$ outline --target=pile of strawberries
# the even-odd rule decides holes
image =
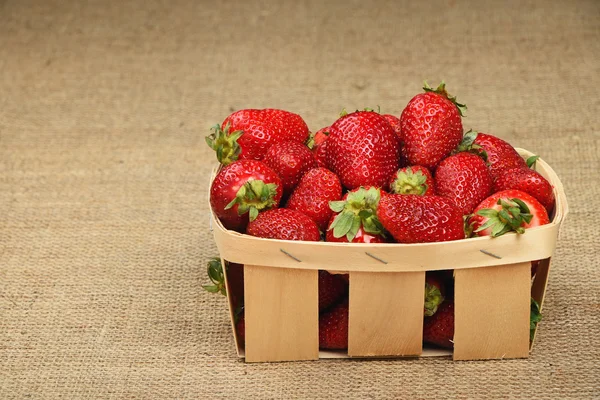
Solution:
[[[276,109],[248,109],[235,112],[214,128],[206,140],[223,166],[212,183],[210,195],[211,208],[225,228],[267,239],[364,243],[418,243],[460,240],[474,236],[499,236],[511,231],[520,234],[529,228],[547,224],[554,205],[553,185],[533,169],[537,156],[525,161],[509,143],[493,135],[463,130],[462,118],[466,107],[448,94],[443,83],[434,89],[425,84],[424,91],[411,99],[399,117],[367,109],[341,115],[335,122],[311,135],[306,124],[298,114]],[[348,295],[348,275],[335,275],[319,271],[320,348],[347,348]],[[424,341],[451,348],[453,332],[452,270],[427,274]],[[243,326],[243,315],[237,324]]]

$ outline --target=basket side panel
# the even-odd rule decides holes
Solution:
[[[516,264],[491,267],[455,270],[455,314],[454,359],[460,360],[515,358],[527,358],[529,351],[529,322],[531,283],[531,262],[525,262]]]
[[[424,298],[425,272],[350,272],[349,327],[349,335],[348,354],[355,357],[372,356],[410,356],[422,354],[422,337]]]
[[[245,356],[247,362],[277,361],[314,360],[319,358],[318,328],[318,270],[308,270],[288,269],[249,265],[244,266],[245,307]]]

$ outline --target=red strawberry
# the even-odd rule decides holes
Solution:
[[[211,207],[225,228],[243,232],[249,220],[253,220],[257,216],[259,211],[278,206],[282,195],[281,181],[278,175],[262,162],[253,160],[240,160],[226,166],[217,174],[211,186],[210,199]]]
[[[531,169],[524,167],[519,167],[500,171],[497,175],[494,185],[495,192],[511,189],[519,190],[529,194],[536,198],[546,209],[550,213],[553,209],[555,200],[553,192],[553,188],[549,181],[537,172]]]
[[[333,212],[329,206],[329,201],[336,201],[340,199],[342,195],[342,188],[338,177],[332,172],[325,168],[314,168],[305,174],[287,202],[287,208],[299,211],[312,218],[323,232],[326,228],[329,220]]]
[[[323,270],[319,270],[318,291],[319,310],[320,312],[328,308],[336,302],[348,292],[348,283],[340,274],[331,274],[328,272]]]
[[[207,144],[216,151],[219,162],[226,165],[236,160],[250,159],[261,160],[271,145],[283,141],[290,140],[305,143],[309,133],[307,125],[299,115],[287,111],[272,109],[246,109],[235,112],[226,118],[221,125],[213,127],[212,132],[206,139]]]
[[[357,242],[361,240],[368,240],[373,243],[378,242],[365,235],[366,232],[370,236],[377,236],[383,241],[384,235],[384,231],[382,226],[377,217],[377,210],[383,191],[375,187],[371,187],[365,188],[361,187],[347,193],[341,201],[333,201],[329,203],[331,210],[338,213],[332,220],[329,225],[327,233],[328,241],[344,241],[343,238],[348,242]],[[361,236],[358,240],[359,232]]]
[[[426,273],[425,292],[424,315],[427,316],[431,316],[435,314],[440,304],[444,302],[446,290],[445,289],[444,274],[438,271],[430,271]]]
[[[526,164],[522,157],[518,153],[509,143],[497,137],[488,134],[473,132],[476,137],[472,143],[478,146],[486,152],[490,171],[493,179],[496,179],[500,171],[518,167],[526,168]]]
[[[463,225],[463,219],[460,210],[453,205],[450,200],[437,196],[399,195],[391,194],[381,198],[377,212],[379,220],[385,229],[400,243],[415,243],[447,241],[464,239],[465,235]]]
[[[388,122],[382,116],[375,112],[363,111],[358,111],[339,118],[330,128],[330,135],[327,141],[327,167],[339,176],[342,183],[347,189],[353,189],[362,186],[372,186],[385,187],[388,183],[390,175],[398,169],[400,145],[396,135]]]
[[[235,324],[236,334],[237,334],[238,342],[242,348],[245,344],[245,318],[243,313],[239,315],[237,320]]]
[[[450,199],[461,211],[463,215],[470,214],[477,205],[483,200],[491,194],[493,182],[489,170],[484,160],[477,155],[466,152],[461,152],[444,159],[439,165],[435,174],[435,190],[438,195]]]
[[[243,306],[244,302],[244,271],[243,264],[240,264],[227,262],[227,278],[229,290],[229,296],[231,300],[234,309]]]
[[[319,167],[326,167],[326,142],[329,136],[329,132],[330,126],[321,129],[315,133],[309,141],[309,146],[312,150],[316,160]]]
[[[266,153],[263,162],[270,167],[278,174],[282,181],[284,197],[289,195],[298,184],[303,175],[311,169],[316,167],[317,164],[313,154],[307,146],[302,143],[294,141],[285,141],[276,143],[269,148]]]
[[[435,314],[424,319],[423,330],[423,342],[434,344],[446,348],[453,348],[454,328],[454,303],[451,301],[443,302]]]
[[[312,219],[298,211],[280,208],[270,210],[260,213],[256,219],[248,224],[246,233],[253,236],[271,239],[289,240],[316,241],[320,241],[320,233],[318,227]]]
[[[390,192],[398,194],[434,195],[434,180],[427,168],[418,165],[416,166],[410,166],[402,168],[392,175],[390,182]]]
[[[475,208],[474,215],[469,219],[472,225],[475,233],[480,236],[489,236],[496,237],[510,231],[514,231],[518,233],[524,233],[525,229],[550,223],[546,210],[542,204],[538,202],[535,198],[524,192],[516,190],[505,190],[494,194],[486,199]]]
[[[335,306],[330,310],[320,315],[319,320],[319,347],[323,349],[347,349],[348,345],[348,321],[349,311],[348,300],[344,300]]]
[[[401,114],[402,135],[404,142],[402,153],[411,165],[421,165],[432,169],[455,148],[461,141],[463,131],[461,117],[466,106],[456,102],[456,98],[449,95],[446,91],[443,81],[436,90],[432,89],[426,83],[424,88],[425,93],[419,94],[412,98]]]
[[[403,139],[401,127],[401,120],[397,117],[393,115],[389,114],[382,114],[382,118],[383,116],[389,123],[400,140],[402,141]]]
[[[365,232],[365,231],[361,224],[356,234],[352,240],[352,243],[386,243],[387,241],[383,236],[369,233]],[[326,242],[341,242],[348,243],[348,239],[345,235],[339,238],[336,238],[333,233],[333,229],[328,228],[326,235]],[[330,219],[329,228],[334,220],[335,216]]]

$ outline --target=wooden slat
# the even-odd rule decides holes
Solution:
[[[348,355],[357,357],[366,356],[404,356],[421,354],[422,348],[422,337],[425,272],[386,272],[382,273],[364,272],[350,272],[349,325],[349,340]]]
[[[512,358],[526,358],[529,352],[529,327],[531,266],[530,262],[492,267],[455,270],[455,315],[454,360],[462,360]]]
[[[245,358],[247,362],[306,360],[318,359],[318,271],[276,268],[250,265],[244,266],[245,307]]]

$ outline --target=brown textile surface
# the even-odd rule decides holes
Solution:
[[[598,224],[600,149],[600,3],[596,1],[433,2],[353,1],[241,2],[177,1],[38,1],[0,0],[0,399],[109,398],[349,398],[590,398],[600,396],[600,261]],[[246,364],[236,358],[224,299],[201,291],[206,280],[204,262],[217,252],[208,228],[207,185],[214,158],[203,142],[209,128],[237,108],[278,107],[301,113],[313,131],[331,122],[342,108],[382,107],[382,111],[398,114],[426,77],[431,84],[445,78],[450,91],[470,106],[465,126],[492,133],[539,154],[553,166],[565,184],[571,210],[556,251],[545,310],[534,352],[529,360],[456,362],[446,359],[324,361],[275,364]]]

